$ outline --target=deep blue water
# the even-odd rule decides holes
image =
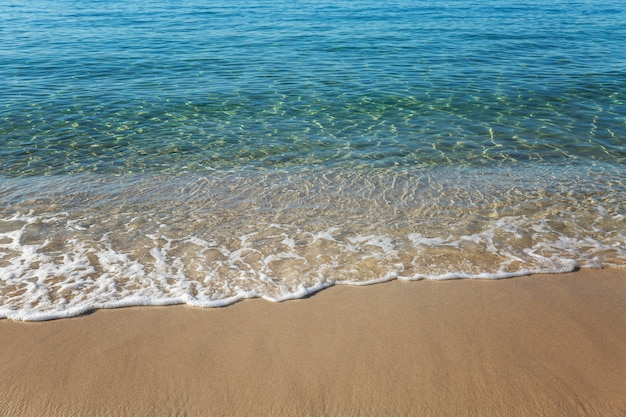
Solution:
[[[624,1],[395,0],[233,1],[3,0],[0,9],[0,318],[41,319],[74,315],[93,308],[141,304],[185,303],[202,306],[224,305],[248,296],[277,300],[302,296],[335,283],[362,284],[394,279],[499,278],[538,272],[564,272],[580,267],[626,266],[626,8]]]
[[[0,174],[13,177],[98,171],[103,173],[292,167],[319,165],[372,167],[461,165],[474,166],[547,161],[558,164],[597,161],[622,164],[625,158],[626,6],[620,1],[485,1],[307,1],[291,2],[269,1],[223,2],[186,1],[8,1],[0,5],[2,47],[0,51]]]

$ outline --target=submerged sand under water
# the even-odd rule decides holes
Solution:
[[[190,174],[176,177],[153,175],[122,177],[73,176],[53,178],[35,188],[30,180],[8,180],[0,191],[7,204],[0,209],[0,317],[24,320],[40,320],[71,316],[97,308],[143,305],[185,304],[209,307],[226,305],[245,298],[261,297],[275,301],[300,297],[338,283],[358,285],[395,279],[503,278],[534,273],[568,272],[578,267],[620,267],[626,264],[624,187],[614,172],[569,170],[559,171],[552,168],[543,175],[518,169],[424,171],[338,171]]]

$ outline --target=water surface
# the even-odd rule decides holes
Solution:
[[[507,1],[339,1],[291,2],[273,1],[219,2],[35,0],[27,3],[9,0],[0,5],[0,312],[1,317],[34,320],[75,315],[91,309],[126,305],[186,303],[201,306],[225,305],[249,296],[277,300],[299,297],[336,283],[361,284],[393,279],[500,278],[539,272],[564,272],[580,267],[624,267],[626,260],[626,5],[617,1],[524,1],[512,5]]]

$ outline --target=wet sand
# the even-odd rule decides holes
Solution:
[[[130,308],[98,311],[77,318],[35,323],[0,321],[0,417],[9,416],[391,416],[626,416],[626,270],[582,270],[571,274],[533,276],[494,281],[480,280],[393,282],[364,287],[334,287],[304,299],[275,304],[260,300],[249,300],[221,309],[200,309],[183,306]]]

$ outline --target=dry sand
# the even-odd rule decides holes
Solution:
[[[0,321],[0,416],[352,416],[626,416],[626,270],[585,270],[569,274],[525,277],[498,281],[393,282],[366,287],[334,287],[306,299],[274,304],[261,300],[251,300],[221,309],[197,309],[184,306],[134,308],[100,311],[82,317],[39,323]]]

